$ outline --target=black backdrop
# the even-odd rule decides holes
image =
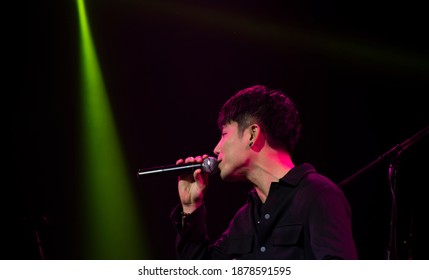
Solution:
[[[285,90],[296,102],[300,110],[303,124],[303,136],[294,159],[296,163],[309,162],[320,172],[338,183],[429,124],[427,104],[429,60],[426,41],[428,21],[421,3],[417,1],[396,4],[386,1],[291,1],[85,1],[96,48],[122,145],[151,245],[151,259],[174,259],[174,230],[169,221],[170,210],[178,203],[175,179],[160,177],[142,182],[134,179],[138,168],[174,163],[177,158],[212,152],[219,135],[216,125],[217,112],[225,100],[238,90],[256,84],[263,84]],[[40,259],[33,228],[39,228],[46,259],[79,259],[83,256],[77,230],[79,226],[76,188],[79,162],[77,155],[79,133],[79,39],[76,1],[40,1],[27,5],[25,77],[22,82],[28,89],[27,94],[18,96],[16,109],[11,116],[13,127],[13,165],[16,169],[12,180],[17,200],[9,211],[12,222],[7,228],[13,249],[5,255],[6,259]],[[387,181],[388,160],[384,160],[343,188],[352,206],[354,232],[360,259],[384,259],[389,234],[390,196]],[[422,139],[405,152],[401,158],[398,180],[398,240],[399,258],[428,259],[428,231],[423,228],[428,213],[426,205],[427,139]],[[213,240],[221,233],[234,213],[245,201],[249,185],[224,183],[214,175],[206,200],[210,235]],[[22,163],[32,167],[22,173]]]

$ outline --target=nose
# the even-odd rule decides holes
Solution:
[[[213,151],[215,155],[219,155],[220,153],[220,142],[218,142],[218,143],[214,149]]]

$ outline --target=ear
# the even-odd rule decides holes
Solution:
[[[255,146],[258,147],[264,142],[264,138],[260,125],[259,125],[255,123],[251,125],[247,128],[248,134],[249,147],[251,148]]]

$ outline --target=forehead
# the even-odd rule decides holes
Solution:
[[[238,128],[238,123],[234,121],[233,121],[231,122],[230,122],[222,126],[222,131],[226,131],[235,130]]]

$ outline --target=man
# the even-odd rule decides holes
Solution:
[[[306,163],[295,166],[291,158],[300,135],[301,127],[297,111],[292,101],[281,91],[258,85],[241,90],[224,104],[219,115],[218,124],[222,132],[221,139],[213,150],[218,158],[220,175],[223,180],[234,181],[248,181],[255,187],[250,191],[248,202],[238,211],[221,237],[213,244],[209,244],[205,223],[206,214],[203,199],[208,183],[208,176],[199,169],[192,174],[179,177],[178,188],[181,204],[173,210],[171,217],[178,231],[176,246],[178,257],[182,259],[357,259],[357,254],[352,234],[350,205],[342,192],[332,181],[317,173],[311,165]],[[177,164],[192,162],[202,162],[206,155],[177,160]]]

